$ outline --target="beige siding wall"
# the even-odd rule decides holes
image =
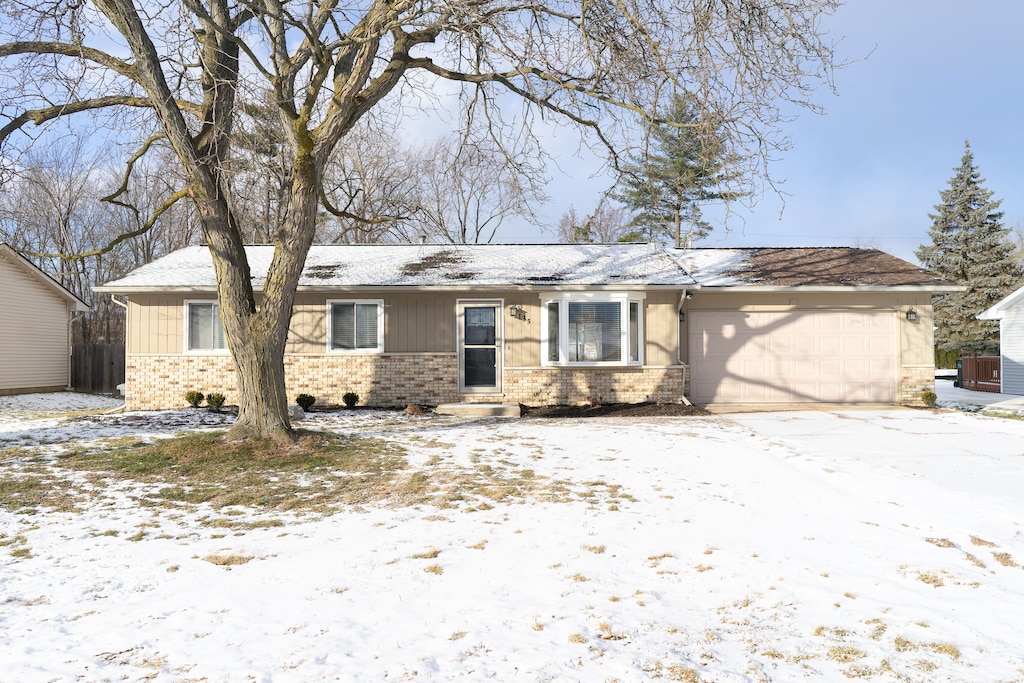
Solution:
[[[883,293],[851,292],[810,293],[730,293],[695,290],[692,299],[685,302],[684,309],[687,313],[694,311],[764,311],[862,309],[889,310],[898,319],[899,338],[897,363],[900,369],[898,381],[899,401],[906,403],[920,403],[920,392],[934,387],[933,314],[931,295],[922,293]],[[689,359],[688,338],[689,315],[686,322],[680,323],[682,359]],[[917,322],[907,322],[905,315],[910,306],[918,312]]]
[[[128,299],[126,354],[180,354],[184,352],[184,301],[186,297],[182,295],[147,295],[131,294]],[[215,300],[214,295],[189,295],[190,300]]]
[[[0,252],[0,393],[11,393],[29,390],[49,390],[66,388],[68,382],[68,331],[69,311],[67,301]]]
[[[469,293],[379,293],[371,292],[337,295],[302,293],[297,296],[286,349],[288,354],[322,354],[326,352],[327,299],[383,299],[385,307],[385,352],[390,353],[456,353],[456,305],[459,300],[476,299],[498,300],[503,302],[502,319],[505,347],[504,360],[506,367],[540,367],[540,299],[538,293],[509,290],[476,295]],[[214,299],[208,294],[178,295],[134,294],[129,297],[128,332],[128,354],[184,354],[184,300]],[[661,367],[676,364],[678,293],[654,292],[647,295],[645,324],[646,340],[646,364]],[[510,317],[508,307],[516,303],[523,308],[526,320]]]
[[[680,292],[652,292],[647,294],[646,303],[645,328],[646,337],[645,356],[645,365],[662,367],[679,364],[678,348],[679,340],[678,305]]]

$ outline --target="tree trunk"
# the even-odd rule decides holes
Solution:
[[[283,359],[284,351],[284,340],[275,338],[273,334],[250,334],[248,340],[234,342],[232,351],[237,368],[239,399],[239,414],[228,434],[228,439],[269,438],[279,441],[289,440],[293,434],[288,418]]]
[[[227,260],[217,265],[226,277],[221,281],[218,273],[222,318],[238,372],[239,414],[227,437],[231,439],[264,438],[285,441],[295,437],[288,416],[288,404],[284,373],[284,355],[296,290],[315,232],[318,174],[311,155],[301,155],[295,166],[283,222],[274,237],[274,253],[264,284],[260,303],[257,308],[247,267],[239,267],[244,261],[244,248],[239,244],[243,260],[235,264]]]

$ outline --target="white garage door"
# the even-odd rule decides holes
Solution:
[[[689,348],[691,381],[690,396],[694,403],[895,402],[897,393],[898,317],[895,311],[830,311],[750,312],[693,312],[690,316]]]

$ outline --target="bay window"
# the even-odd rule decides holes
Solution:
[[[542,296],[543,314],[541,318],[542,359],[545,365],[638,365],[643,363],[642,293],[583,293],[567,292]]]

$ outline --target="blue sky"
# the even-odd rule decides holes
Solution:
[[[822,88],[817,99],[827,110],[823,117],[806,112],[784,128],[795,146],[772,167],[774,176],[784,181],[785,202],[767,193],[751,211],[739,206],[728,233],[719,227],[700,246],[874,246],[914,262],[913,250],[928,241],[929,215],[961,159],[965,140],[969,140],[985,184],[1002,203],[1005,227],[1024,226],[1024,113],[1021,108],[1024,92],[1024,4],[1008,0],[852,0],[827,22],[831,37],[842,40],[836,54],[850,59],[872,54],[836,73],[837,96]],[[567,161],[563,166],[573,178],[552,170],[551,202],[543,212],[546,222],[553,226],[571,203],[583,212],[591,210],[605,182],[586,179],[588,164]],[[553,237],[534,228],[507,227],[498,235],[504,241],[551,241]]]

